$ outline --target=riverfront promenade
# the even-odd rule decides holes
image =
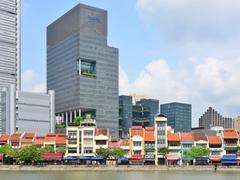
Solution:
[[[0,171],[214,171],[216,167],[212,166],[161,166],[131,166],[124,165],[118,166],[103,166],[105,165],[97,166],[89,166],[69,165],[54,165],[36,166],[32,166],[12,165],[0,165]],[[232,166],[228,167],[224,166],[218,166],[216,171],[236,171],[240,172],[240,166]]]

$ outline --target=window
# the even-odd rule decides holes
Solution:
[[[106,140],[96,140],[96,145],[106,145],[106,143],[107,145]]]
[[[91,130],[85,130],[84,132],[84,136],[93,136],[93,131]]]
[[[69,148],[68,151],[68,153],[77,153],[77,148]]]
[[[80,62],[79,65],[81,67],[79,67],[81,74],[82,75],[92,77],[96,77],[96,63],[95,61],[81,60],[81,64]]]
[[[141,142],[133,142],[134,146],[139,146],[137,147],[141,146]]]

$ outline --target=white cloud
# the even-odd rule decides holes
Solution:
[[[22,85],[22,89],[23,91],[38,92],[46,92],[46,84],[44,80],[40,77],[40,75],[32,70],[28,70],[30,69],[26,70],[22,73],[22,82],[20,83],[22,83],[21,87]]]
[[[159,32],[158,37],[161,42],[162,43],[174,45],[181,49],[182,53],[186,53],[190,56],[196,56],[196,52],[199,55],[209,53],[208,56],[214,53],[218,55],[224,54],[238,55],[238,48],[240,44],[240,1],[238,0],[137,0],[136,6],[139,13],[144,21],[153,25],[157,28]]]
[[[234,65],[229,64],[228,60],[224,60],[215,58],[207,58],[202,62],[196,62],[192,65],[193,72],[186,68],[184,70],[177,67],[173,68],[169,66],[166,60],[162,59],[150,62],[133,82],[129,82],[127,75],[121,67],[121,71],[124,76],[120,74],[120,92],[124,92],[124,94],[130,94],[134,93],[143,94],[152,98],[156,98],[160,100],[160,103],[172,102],[176,101],[190,103],[193,105],[193,124],[197,127],[197,120],[202,113],[211,105],[221,112],[228,113],[222,115],[229,116],[236,116],[239,111],[236,110],[240,107],[240,98],[239,94],[240,86],[240,71],[237,70],[240,66],[240,61],[236,59]]]

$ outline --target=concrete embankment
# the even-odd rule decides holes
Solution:
[[[0,171],[215,171],[215,167],[213,166],[184,166],[180,167],[176,166],[168,166],[170,167],[164,166],[116,166],[118,167],[112,166],[88,166],[60,165],[56,165],[36,166],[31,166],[11,165],[0,165]],[[235,171],[240,172],[240,167],[235,166],[229,167],[219,166],[218,168],[217,166],[217,171]]]

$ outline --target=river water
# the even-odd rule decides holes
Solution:
[[[75,171],[68,171],[64,172],[62,171],[58,172],[54,171],[43,172],[35,171],[0,171],[0,180],[161,180],[218,180],[240,180],[240,172],[220,172],[214,173],[216,172],[193,171],[146,171],[142,172],[136,171],[106,171],[83,171],[79,172]]]

